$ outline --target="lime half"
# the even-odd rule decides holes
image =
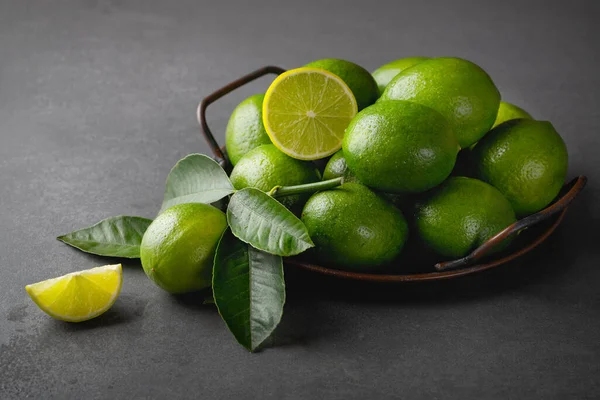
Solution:
[[[331,155],[340,149],[345,130],[357,112],[357,104],[353,93],[341,78],[323,69],[304,67],[285,72],[275,79],[267,91],[263,104],[263,122],[268,135],[275,146],[284,153],[294,158],[304,160],[317,160]]]

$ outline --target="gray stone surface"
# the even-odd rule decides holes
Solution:
[[[78,0],[66,1],[0,0],[0,398],[46,398],[361,399],[423,398],[452,399],[579,399],[600,397],[600,258],[598,252],[600,95],[598,1],[336,1],[178,1]],[[588,174],[591,182],[558,231],[542,247],[512,265],[469,278],[438,284],[381,287],[350,284],[288,269],[289,299],[284,320],[269,349],[252,355],[236,344],[213,307],[197,306],[198,297],[173,298],[152,285],[135,261],[125,264],[123,293],[112,310],[97,320],[79,325],[63,324],[44,315],[23,291],[26,284],[108,262],[62,245],[54,237],[113,215],[124,214],[153,217],[160,205],[165,177],[173,164],[186,153],[207,151],[195,120],[195,106],[204,95],[249,71],[268,63],[290,68],[324,56],[352,59],[371,70],[392,59],[414,55],[455,55],[476,61],[492,75],[506,100],[518,103],[538,118],[551,120],[567,142],[571,157],[569,176]],[[221,136],[229,114],[238,101],[267,87],[267,78],[210,107],[210,122]]]

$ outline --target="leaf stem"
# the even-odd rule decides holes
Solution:
[[[305,193],[313,193],[319,191],[331,189],[340,185],[344,182],[342,177],[338,177],[330,180],[323,181],[300,185],[290,186],[275,186],[267,193],[274,198]]]

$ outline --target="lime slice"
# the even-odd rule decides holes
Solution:
[[[340,149],[345,130],[357,112],[357,102],[351,90],[341,78],[323,69],[304,67],[285,72],[275,79],[267,91],[263,104],[263,121],[266,131],[274,145],[280,150],[291,157],[303,160],[315,160],[331,155]]]
[[[81,322],[97,317],[109,309],[115,302],[121,290],[122,282],[122,268],[121,264],[98,267],[87,270],[72,273],[26,286],[26,290],[32,299],[44,312],[53,317],[67,322]]]

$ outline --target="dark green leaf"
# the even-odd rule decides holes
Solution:
[[[199,154],[191,154],[179,161],[170,172],[167,179],[164,200],[161,208],[161,212],[170,207],[178,204],[187,203],[202,203],[209,204],[215,202],[232,193],[234,189],[227,175],[217,162],[205,155]]]
[[[152,221],[141,217],[125,216],[118,216],[105,219],[90,227],[84,228],[56,238],[65,243],[88,253],[104,256],[132,258],[140,258],[140,244],[144,233]]]
[[[269,254],[253,248],[237,239],[228,228],[222,237],[216,252],[213,271],[213,291],[215,303],[221,316],[238,342],[250,351],[254,351],[268,338],[278,325],[282,317],[285,300],[285,287],[282,258],[278,256]]]
[[[234,235],[243,241],[250,244],[256,248],[272,254],[283,256],[290,256],[298,254],[314,246],[305,226],[296,216],[276,200],[259,190],[252,188],[248,188],[237,191],[231,198],[227,211],[228,222]]]

